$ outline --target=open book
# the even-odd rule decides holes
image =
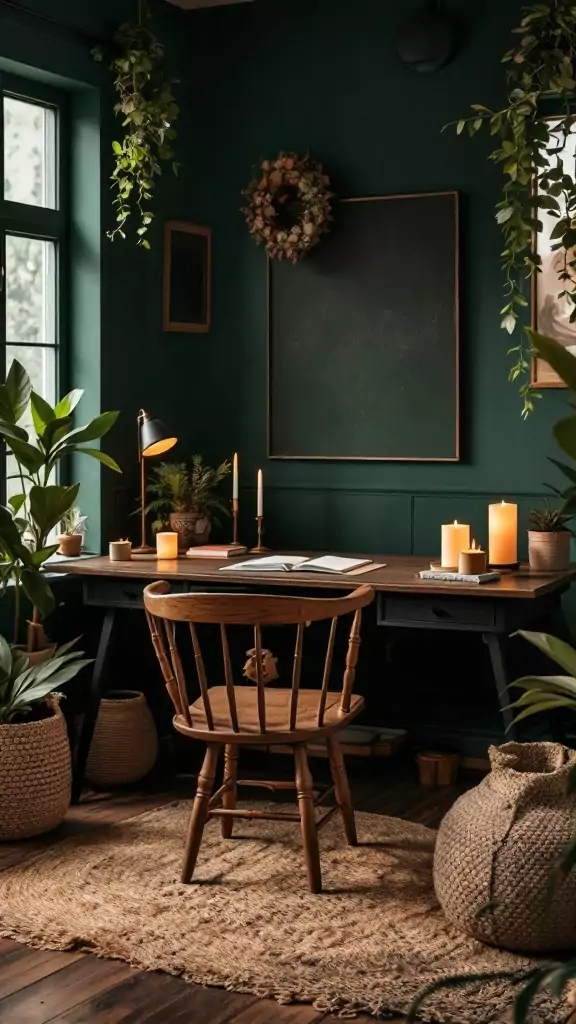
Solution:
[[[346,573],[372,563],[370,559],[361,559],[329,555],[310,559],[305,556],[283,555],[273,555],[232,564],[221,567],[220,571],[233,572],[237,571],[244,572],[292,572],[290,571],[329,573],[337,574]]]

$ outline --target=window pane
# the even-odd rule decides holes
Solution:
[[[6,337],[7,345],[19,344],[30,345],[54,345],[56,340],[55,290],[56,286],[56,255],[54,242],[27,237],[7,234],[6,239]]]
[[[54,209],[56,205],[56,163],[55,159],[56,145],[56,119],[53,109],[4,95],[4,198],[10,201]]]
[[[53,406],[56,404],[56,352],[54,348],[7,346],[6,353],[6,369],[8,370],[13,360],[17,359],[24,367],[30,376],[33,389],[44,398]],[[27,429],[32,427],[27,414],[19,423]]]

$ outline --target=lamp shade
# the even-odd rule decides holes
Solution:
[[[140,434],[141,452],[144,457],[154,456],[162,454],[170,449],[176,444],[178,439],[173,436],[169,436],[162,422],[157,418],[151,418],[145,412],[140,427]]]

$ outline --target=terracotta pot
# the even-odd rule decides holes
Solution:
[[[144,777],[154,766],[158,751],[158,742],[155,722],[143,694],[138,691],[118,690],[108,692],[101,702],[90,749],[86,772],[87,778],[96,787],[105,788],[132,783]]]
[[[206,517],[202,516],[198,513],[191,512],[171,513],[169,517],[170,525],[171,530],[179,535],[179,549],[186,549],[191,546],[206,544],[209,540],[211,529],[211,521]]]
[[[565,571],[570,565],[570,552],[571,532],[565,531],[551,532],[528,531],[529,545],[529,561],[530,567],[533,571],[550,572],[558,572]]]
[[[57,645],[54,643],[35,651],[28,651],[25,645],[13,645],[13,650],[20,654],[24,655],[28,658],[30,666],[41,664],[52,658],[56,650]]]
[[[58,706],[58,695],[52,695],[46,700],[51,712],[48,717],[34,721],[0,725],[0,840],[12,840],[28,838],[50,831],[60,824],[69,807],[71,782],[71,760],[65,720]]]
[[[62,535],[57,538],[59,543],[58,554],[68,557],[75,557],[79,556],[81,552],[83,539],[82,534],[78,533],[76,534],[66,535]]]

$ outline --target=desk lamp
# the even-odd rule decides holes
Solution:
[[[160,455],[168,451],[176,444],[178,439],[173,436],[167,436],[165,428],[160,420],[152,417],[142,409],[138,412],[138,449],[140,468],[141,527],[141,543],[140,547],[132,549],[134,554],[153,554],[156,550],[146,543],[146,517],[145,513],[146,499],[145,460],[149,457]]]

